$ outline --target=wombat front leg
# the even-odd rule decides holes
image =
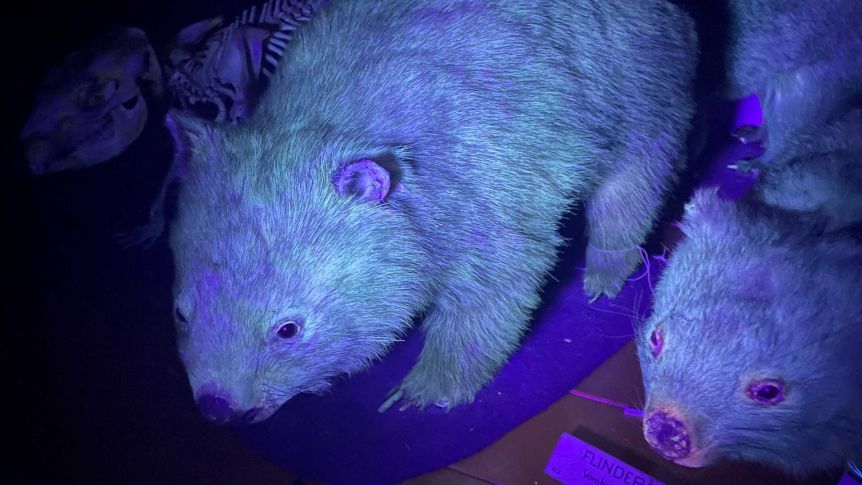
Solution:
[[[424,345],[417,363],[380,408],[381,413],[398,401],[406,402],[400,409],[416,406],[421,409],[431,404],[448,409],[472,401],[481,388],[491,380],[516,347],[529,319],[529,311],[539,302],[535,286],[524,293],[523,285],[519,291],[517,282],[508,290],[489,291],[474,283],[469,288],[451,287],[438,297],[423,321]]]
[[[673,168],[670,162],[672,156],[678,156],[679,150],[662,149],[657,142],[652,149],[636,155],[641,161],[626,166],[604,178],[586,205],[588,240],[584,289],[591,302],[603,295],[610,297],[616,296],[642,259],[640,247],[650,231],[663,201],[663,197],[668,184],[673,180]]]

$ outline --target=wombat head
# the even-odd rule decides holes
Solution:
[[[638,350],[647,398],[643,428],[646,441],[665,458],[686,466],[702,466],[722,458],[762,462],[798,475],[840,465],[862,446],[862,365],[857,355],[862,339],[862,322],[860,315],[862,264],[860,248],[851,241],[817,239],[798,226],[786,230],[764,209],[720,200],[714,191],[699,191],[689,205],[682,227],[687,237],[677,248],[656,289],[653,313],[638,334]]]
[[[425,304],[427,279],[423,275],[426,258],[405,212],[406,152],[402,149],[370,146],[350,137],[314,130],[264,127],[251,122],[236,127],[218,126],[172,113],[168,123],[181,154],[188,154],[185,178],[178,199],[178,213],[170,234],[175,261],[175,299],[179,349],[196,399],[207,417],[218,422],[261,422],[296,393],[325,390],[331,377],[358,370],[383,353]]]

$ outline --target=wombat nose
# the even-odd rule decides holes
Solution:
[[[644,435],[650,446],[666,459],[673,461],[683,459],[691,453],[691,439],[684,422],[663,411],[658,411],[649,415],[644,424]]]
[[[226,424],[236,419],[237,415],[227,400],[217,396],[209,394],[205,394],[198,399],[198,406],[204,416],[208,419],[218,424]]]

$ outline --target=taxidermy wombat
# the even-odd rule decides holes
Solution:
[[[647,397],[643,428],[646,441],[664,457],[685,466],[702,466],[722,458],[763,462],[800,477],[839,466],[849,459],[862,460],[862,324],[862,246],[852,231],[862,216],[862,109],[853,109],[827,122],[819,137],[812,134],[793,140],[793,148],[777,156],[775,167],[766,167],[763,181],[748,198],[737,204],[719,199],[714,190],[701,189],[688,206],[681,226],[687,238],[677,247],[656,288],[653,314],[639,332],[638,349]]]
[[[323,391],[332,377],[361,370],[384,352],[422,314],[425,343],[418,362],[380,410],[402,399],[409,405],[450,407],[471,401],[515,349],[539,300],[539,289],[563,241],[557,230],[562,217],[577,200],[586,202],[589,243],[585,286],[590,295],[615,295],[640,260],[635,246],[643,241],[684,157],[684,144],[693,111],[691,89],[697,50],[692,21],[665,1],[584,0],[569,2],[380,0],[332,2],[298,33],[252,118],[236,126],[215,126],[174,113],[168,122],[181,152],[190,154],[170,239],[176,262],[175,299],[180,351],[195,395],[206,416],[216,421],[260,422],[296,393]]]
[[[813,124],[801,129],[792,140],[787,140],[783,152],[774,156],[768,165],[759,165],[765,175],[752,192],[753,197],[771,206],[784,208],[821,225],[826,230],[834,230],[862,224],[862,108],[854,108],[820,124]]]
[[[819,125],[862,96],[862,17],[862,2],[853,0],[731,0],[729,4],[731,25],[728,37],[728,92],[732,97],[741,98],[753,93],[757,95],[762,106],[764,122],[761,127],[744,126],[735,135],[745,142],[763,144],[766,149],[760,160],[767,162],[777,155],[785,152],[784,146],[810,125]]]
[[[682,225],[687,237],[676,249],[656,289],[654,311],[638,335],[638,350],[647,397],[643,428],[646,440],[662,456],[679,464],[698,468],[723,458],[767,463],[799,476],[841,465],[846,459],[862,460],[862,362],[859,358],[862,335],[862,247],[848,236],[836,233],[826,236],[813,229],[805,230],[785,213],[721,200],[712,191],[700,191],[695,197]]]

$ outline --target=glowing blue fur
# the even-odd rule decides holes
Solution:
[[[586,201],[591,248],[587,255],[586,288],[591,295],[614,295],[639,262],[638,250],[684,157],[683,147],[693,109],[690,92],[697,48],[690,19],[664,1],[583,0],[579,1],[342,1],[320,11],[289,45],[283,63],[250,121],[235,127],[210,126],[180,117],[178,138],[190,143],[191,159],[179,198],[171,242],[176,261],[176,303],[189,323],[181,326],[180,348],[195,394],[218,392],[237,411],[263,406],[262,420],[297,392],[323,390],[334,375],[358,371],[386,351],[417,315],[424,315],[425,345],[420,358],[395,395],[422,407],[439,401],[450,407],[471,401],[515,349],[539,300],[539,289],[563,241],[557,231],[560,218],[578,201]],[[383,203],[337,196],[332,179],[345,164],[371,158],[388,172],[395,187]],[[303,330],[289,342],[275,337],[276,322],[284,318],[302,318]]]
[[[727,70],[728,90],[733,97],[741,98],[755,92],[763,105],[764,128],[753,137],[768,145],[762,160],[769,162],[773,157],[786,152],[784,145],[793,141],[799,131],[824,122],[844,110],[847,103],[862,97],[862,14],[862,2],[851,0],[729,0],[730,26],[727,57],[729,61]]]
[[[769,208],[751,200],[739,204],[719,199],[713,190],[703,189],[692,200],[682,225],[686,238],[676,249],[657,286],[653,314],[639,332],[638,348],[647,396],[646,414],[659,409],[672,409],[682,417],[705,464],[721,459],[760,461],[800,476],[842,465],[847,458],[862,459],[862,358],[862,245],[845,233],[824,233],[819,226],[780,209]],[[774,406],[757,405],[744,392],[751,379],[776,378],[786,382],[786,400]],[[658,326],[664,331],[664,347],[658,358],[652,356],[649,337]]]

